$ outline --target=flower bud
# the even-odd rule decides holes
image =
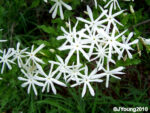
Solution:
[[[53,49],[49,49],[50,52],[53,53],[56,51]]]
[[[69,26],[68,22],[65,22],[67,28],[68,26],[69,28]]]
[[[88,12],[86,11],[83,12],[88,15]]]
[[[123,16],[125,16],[129,13],[123,13]]]
[[[132,5],[130,5],[130,12],[133,13],[135,12]]]

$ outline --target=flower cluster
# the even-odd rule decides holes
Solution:
[[[71,31],[71,24],[70,19],[68,23],[69,31],[68,33],[62,26],[61,28],[64,33],[63,37],[62,35],[57,37],[58,40],[63,39],[65,39],[65,42],[59,48],[60,51],[66,50],[70,50],[69,51],[68,55],[65,60],[68,64],[69,63],[74,55],[76,56],[76,67],[80,67],[81,65],[81,56],[85,58],[88,62],[95,63],[96,66],[90,74],[88,72],[88,68],[85,64],[84,71],[84,75],[82,72],[82,74],[77,71],[75,75],[76,76],[71,76],[70,72],[72,73],[72,71],[66,71],[69,78],[69,80],[66,76],[66,73],[64,74],[64,78],[68,80],[65,81],[71,81],[70,80],[70,76],[71,78],[71,80],[75,82],[76,83],[70,86],[74,87],[83,83],[84,83],[82,95],[82,97],[84,96],[86,89],[87,85],[89,89],[92,96],[93,94],[94,96],[94,91],[90,85],[90,82],[102,82],[102,78],[106,77],[106,88],[110,87],[109,86],[109,81],[110,77],[113,77],[117,79],[122,79],[114,74],[123,74],[125,73],[121,72],[124,68],[125,67],[119,67],[115,69],[110,70],[110,64],[114,64],[116,63],[112,56],[117,56],[119,61],[123,57],[126,52],[130,59],[132,56],[130,52],[131,51],[133,50],[131,46],[131,45],[136,44],[139,40],[135,40],[131,42],[130,41],[133,36],[133,32],[132,32],[127,36],[124,34],[128,31],[126,30],[122,32],[119,31],[118,25],[123,26],[119,21],[114,18],[124,12],[124,10],[122,10],[116,13],[112,14],[113,7],[113,3],[110,7],[109,11],[99,6],[102,11],[100,15],[95,19],[92,12],[91,8],[87,5],[87,13],[90,19],[87,20],[83,18],[79,17],[77,17],[77,21],[75,25]],[[81,29],[78,32],[77,29],[76,29],[79,23],[79,21],[83,22],[85,26]],[[103,73],[98,73],[101,72]]]
[[[83,86],[82,97],[86,94],[87,86],[91,95],[94,96],[95,94],[93,87],[92,89],[92,84],[97,83],[102,83],[106,77],[105,85],[107,89],[109,87],[110,77],[118,79],[122,79],[118,75],[126,74],[123,71],[124,67],[120,66],[121,67],[111,68],[116,64],[116,60],[120,60],[122,58],[127,54],[131,60],[132,56],[131,51],[133,51],[132,45],[138,43],[138,39],[133,41],[133,32],[129,33],[128,34],[129,30],[120,31],[119,27],[124,25],[115,18],[125,11],[121,9],[117,0],[110,0],[104,7],[104,8],[97,4],[97,0],[94,0],[96,8],[100,8],[101,12],[97,18],[94,17],[92,9],[87,5],[87,13],[88,19],[80,17],[76,17],[77,21],[73,27],[71,27],[71,20],[69,19],[67,23],[68,30],[62,26],[61,28],[63,35],[57,37],[57,40],[64,40],[64,43],[57,50],[64,51],[69,50],[67,55],[65,59],[62,58],[58,55],[56,55],[57,59],[56,61],[50,60],[48,61],[50,66],[48,74],[44,69],[42,65],[46,63],[37,56],[38,52],[46,46],[42,43],[38,48],[34,49],[34,44],[31,48],[31,52],[27,50],[30,48],[20,49],[20,43],[17,43],[17,48],[9,48],[8,50],[4,49],[4,50],[0,52],[3,56],[0,56],[0,63],[2,63],[1,73],[2,75],[5,69],[5,65],[7,65],[8,69],[12,69],[11,64],[18,65],[23,75],[17,78],[24,83],[20,86],[24,87],[28,87],[27,90],[28,94],[32,88],[36,96],[38,93],[36,87],[41,87],[43,92],[46,90],[48,93],[51,89],[54,94],[58,93],[54,85],[56,84],[66,88],[69,83],[70,87]],[[68,10],[72,10],[71,6],[67,5],[66,3],[61,0],[50,0],[56,3],[50,8],[50,14],[51,12],[54,19],[56,16],[58,7],[59,7],[61,19],[64,19],[63,11],[62,10],[62,6],[66,7]],[[121,10],[115,13],[117,6]],[[82,59],[87,63],[83,64]],[[0,42],[4,42],[6,40],[1,40]],[[80,23],[82,25],[78,28]],[[94,66],[90,66],[91,63]],[[73,60],[71,59],[76,58]],[[46,2],[48,1],[44,0]]]

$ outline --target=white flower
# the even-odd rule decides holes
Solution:
[[[26,57],[25,53],[28,48],[26,48],[22,50],[20,50],[20,43],[18,41],[16,50],[14,50],[14,60],[16,60],[17,58],[18,65],[20,68],[23,63],[22,58],[25,58]]]
[[[1,74],[3,73],[5,65],[5,63],[10,70],[12,69],[12,68],[10,64],[15,64],[12,59],[10,59],[14,54],[13,49],[11,48],[9,48],[6,54],[6,49],[4,49],[2,58],[0,55],[0,63],[2,63]]]
[[[116,4],[120,10],[121,10],[118,0],[111,0],[103,7],[106,8],[111,4],[115,10],[117,9]]]
[[[49,92],[50,88],[50,86],[54,94],[56,94],[56,87],[55,89],[54,84],[60,85],[61,86],[66,87],[66,85],[62,82],[58,81],[54,76],[56,75],[57,71],[58,70],[53,71],[53,65],[54,65],[52,62],[50,70],[48,76],[44,71],[40,73],[45,77],[38,77],[38,80],[43,81],[45,82],[42,89],[42,92],[44,92],[46,87],[47,87],[47,92]]]
[[[101,33],[98,32],[97,29],[91,30],[87,24],[85,24],[86,33],[89,33],[87,34],[83,33],[85,34],[82,34],[82,37],[86,38],[86,39],[82,41],[87,41],[89,43],[90,47],[89,53],[89,57],[92,55],[94,48],[99,47],[100,43],[102,39],[102,37]]]
[[[110,76],[113,77],[117,79],[121,79],[121,78],[116,76],[115,74],[125,74],[123,72],[119,72],[121,71],[125,68],[121,66],[115,69],[111,70],[110,71],[109,63],[107,63],[107,69],[104,69],[103,67],[104,73],[98,74],[100,75],[96,75],[92,78],[101,78],[106,76],[106,88],[110,87],[109,86],[109,80]]]
[[[115,17],[121,14],[121,12],[122,14],[124,10],[122,10],[113,14],[112,15],[112,11],[113,5],[111,5],[109,10],[109,14],[105,14],[106,18],[105,20],[109,23],[107,25],[106,32],[108,32],[108,34],[111,27],[111,24],[115,27],[118,32],[119,32],[119,31],[116,24],[118,24],[122,26],[124,25],[122,24],[117,20],[116,21]],[[102,11],[104,12],[105,10],[100,6],[99,6]]]
[[[127,40],[126,38],[123,34],[122,39],[124,45],[126,45],[122,47],[121,53],[119,57],[118,56],[119,61],[120,59],[123,55],[122,55],[125,50],[126,50],[127,53],[129,58],[131,59],[132,57],[132,55],[129,50],[133,50],[130,46],[134,44],[138,43],[138,39],[134,40],[133,42],[129,42],[130,40],[133,36],[133,32],[131,32],[128,36]]]
[[[68,5],[64,2],[62,1],[64,0],[50,0],[54,2],[55,2],[55,3],[50,10],[49,13],[52,13],[52,18],[55,18],[57,13],[58,7],[59,7],[61,19],[64,19],[63,10],[62,11],[62,6],[66,7],[68,10],[72,10],[72,7]],[[53,10],[53,14],[52,12]]]
[[[30,63],[30,61],[33,61],[33,63],[38,64],[39,63],[44,64],[44,62],[42,60],[35,56],[37,52],[38,52],[46,45],[42,44],[38,47],[38,48],[34,50],[34,45],[32,46],[31,51],[32,52],[25,52],[29,58],[28,59],[26,62],[26,64]]]
[[[76,31],[76,28],[78,24],[78,20],[76,23],[74,27],[72,29],[71,27],[71,23],[69,18],[68,27],[69,27],[69,31],[67,32],[64,27],[61,27],[61,29],[64,33],[64,35],[63,36],[59,36],[58,35],[57,40],[66,39],[66,40],[63,45],[64,46],[68,44],[68,42],[69,44],[71,40],[72,42],[75,36],[76,38],[76,35],[79,35],[81,31]]]
[[[81,72],[82,71],[86,68],[81,66],[83,65],[82,64],[76,65],[74,65],[73,63],[72,68],[70,68],[66,77],[67,81],[65,82],[76,81],[78,84],[79,82],[79,77],[82,77],[79,75],[82,75]]]
[[[99,83],[103,81],[103,80],[100,79],[95,77],[95,78],[92,77],[97,76],[96,72],[97,74],[97,69],[95,68],[89,75],[88,72],[88,68],[86,65],[85,68],[84,75],[80,76],[82,77],[79,82],[80,83],[76,83],[70,86],[73,87],[83,84],[84,84],[82,92],[82,96],[83,98],[86,92],[87,86],[89,90],[91,95],[94,96],[95,94],[95,93],[91,85],[89,84],[92,82],[98,82]]]
[[[96,50],[97,51],[92,53],[93,59],[92,57],[91,61],[96,60],[98,70],[101,70],[103,67],[105,58],[108,59],[109,59],[109,61],[115,64],[115,61],[114,60],[109,58],[108,56],[109,50],[110,49],[105,47],[107,46],[103,47],[101,46],[103,45],[99,45],[98,48],[95,48]],[[95,56],[96,56],[96,57],[95,58]]]
[[[63,60],[60,56],[56,55],[56,56],[58,60],[58,62],[54,61],[49,61],[49,63],[54,64],[58,66],[56,70],[58,71],[58,73],[56,77],[56,79],[59,79],[60,78],[63,73],[64,75],[64,79],[66,79],[65,76],[66,78],[66,73],[68,73],[69,68],[70,68],[72,67],[68,66],[68,61],[67,60],[63,61]]]
[[[37,95],[37,91],[35,85],[42,87],[44,84],[38,81],[38,78],[37,80],[38,77],[37,78],[38,73],[38,72],[34,74],[32,73],[27,73],[29,72],[26,73],[22,68],[21,71],[24,75],[26,77],[18,77],[19,81],[20,80],[25,82],[20,86],[24,87],[28,86],[27,93],[29,94],[32,86],[33,89],[36,96]]]
[[[84,57],[88,60],[89,60],[89,58],[88,54],[82,49],[89,48],[91,47],[85,44],[88,43],[86,41],[82,41],[81,36],[77,37],[78,36],[74,37],[74,40],[69,42],[71,43],[68,45],[63,46],[59,47],[59,50],[63,51],[61,50],[66,50],[70,49],[70,51],[66,59],[66,60],[68,63],[72,55],[76,52],[77,56],[77,65],[80,64],[80,59],[79,52],[81,52]]]
[[[96,19],[94,19],[92,11],[90,7],[88,5],[87,8],[88,15],[90,19],[91,20],[87,20],[83,18],[79,17],[77,17],[78,20],[87,24],[91,27],[92,27],[92,30],[98,26],[100,26],[104,27],[102,24],[107,21],[99,20],[103,18],[102,17],[107,13],[107,10],[102,11],[102,12],[98,18]]]
[[[105,46],[103,47],[108,47],[109,49],[108,59],[109,57],[108,61],[109,59],[109,62],[112,57],[112,54],[115,53],[117,53],[119,56],[121,53],[120,49],[124,47],[125,45],[118,41],[117,39],[121,37],[127,30],[124,31],[116,36],[115,35],[115,28],[114,27],[110,37],[107,33],[108,32],[106,32],[102,29],[101,29],[98,31],[102,33],[101,34],[105,37],[104,40]]]

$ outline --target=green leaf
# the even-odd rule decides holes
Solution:
[[[42,100],[37,102],[37,104],[48,104],[52,106],[56,107],[61,110],[65,111],[67,113],[73,113],[68,109],[66,108],[62,105],[55,101],[50,100],[46,99],[48,100]]]
[[[116,66],[125,66],[136,65],[140,63],[141,63],[141,61],[139,57],[136,55],[138,54],[132,56],[134,57],[131,59],[127,58],[126,61],[120,60],[119,59],[116,63]]]
[[[34,0],[32,3],[31,8],[35,8],[36,7],[40,4],[40,0]]]
[[[38,28],[43,30],[45,32],[49,34],[51,33],[55,33],[56,32],[55,29],[49,26],[43,25],[39,26],[38,27]]]

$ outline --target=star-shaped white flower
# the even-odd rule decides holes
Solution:
[[[128,56],[131,60],[132,56],[132,53],[131,55],[130,50],[133,50],[130,46],[134,44],[138,43],[138,39],[135,40],[131,42],[129,42],[130,40],[133,36],[133,32],[131,32],[128,36],[127,40],[126,38],[123,34],[122,39],[124,45],[126,45],[122,47],[121,53],[119,57],[118,56],[119,61],[122,56],[123,58],[123,54],[125,50],[126,51],[128,55]]]
[[[122,24],[117,20],[114,18],[124,12],[124,10],[122,10],[113,14],[112,13],[113,5],[111,5],[109,9],[109,14],[105,14],[106,18],[107,19],[103,19],[109,23],[107,23],[106,32],[110,33],[109,32],[111,27],[111,24],[115,27],[118,32],[119,32],[117,25],[118,23],[121,27],[122,26],[124,25]],[[100,6],[99,6],[102,11],[106,11]]]
[[[29,94],[32,86],[33,89],[36,96],[38,94],[35,86],[40,86],[41,88],[44,84],[38,81],[37,76],[39,73],[37,72],[38,73],[34,73],[36,74],[25,72],[22,68],[21,71],[24,75],[26,77],[19,77],[17,78],[21,81],[24,81],[24,83],[20,86],[24,87],[28,86],[27,93]]]
[[[88,68],[86,65],[85,68],[84,75],[81,76],[79,83],[76,83],[70,86],[73,87],[83,84],[84,84],[82,92],[82,96],[83,98],[86,92],[87,88],[87,86],[89,90],[91,95],[94,96],[95,94],[95,93],[91,85],[89,84],[92,82],[98,82],[99,83],[104,81],[99,78],[94,77],[98,75],[96,74],[97,72],[97,68],[95,68],[89,75],[88,72]]]
[[[26,56],[26,54],[25,53],[28,48],[26,48],[22,50],[20,50],[20,43],[18,41],[16,50],[14,50],[14,60],[16,60],[17,58],[18,65],[20,68],[23,63],[22,58],[25,58]]]
[[[90,45],[89,54],[88,52],[90,58],[91,54],[92,55],[94,48],[99,47],[100,43],[102,39],[102,37],[101,33],[98,32],[97,29],[92,30],[91,28],[90,30],[90,28],[86,23],[85,26],[86,33],[84,33],[83,32],[82,37],[86,39],[82,41],[86,41],[90,44],[87,45]]]
[[[97,28],[97,26],[104,27],[106,27],[102,24],[107,21],[105,19],[104,21],[100,19],[102,19],[103,16],[104,18],[104,16],[107,12],[107,10],[102,11],[102,12],[98,18],[94,19],[92,10],[91,9],[88,5],[87,7],[87,12],[90,19],[91,20],[87,20],[83,18],[79,17],[77,17],[77,21],[78,20],[87,24],[92,28],[92,30],[96,28]]]
[[[59,36],[58,35],[57,40],[65,39],[67,40],[63,43],[63,47],[64,46],[71,42],[72,40],[73,42],[74,37],[75,37],[81,33],[82,32],[84,32],[82,30],[78,31],[76,29],[78,24],[78,20],[76,23],[74,27],[72,29],[71,26],[70,18],[68,23],[69,31],[66,31],[64,27],[61,27],[61,29],[64,33],[64,35],[63,36]]]
[[[91,61],[95,60],[96,61],[98,70],[101,70],[103,68],[105,57],[107,60],[108,58],[110,62],[111,62],[115,64],[115,61],[113,59],[109,59],[108,54],[109,52],[109,48],[106,48],[106,46],[104,47],[101,45],[99,45],[96,49],[95,47],[96,51],[97,52],[93,52],[91,56],[93,56],[93,59],[92,57]]]
[[[48,75],[43,71],[40,73],[45,77],[38,77],[39,82],[40,81],[44,81],[45,82],[42,89],[42,92],[44,92],[46,87],[47,87],[47,92],[51,91],[50,90],[50,86],[54,94],[56,94],[56,87],[55,89],[54,84],[60,85],[61,86],[66,87],[66,84],[62,83],[64,82],[57,81],[59,80],[55,78],[55,76],[57,72],[57,70],[54,70],[53,72],[53,68],[54,64],[52,62],[50,70]]]
[[[125,74],[122,72],[121,71],[125,68],[121,66],[115,69],[111,70],[110,71],[110,67],[108,66],[110,66],[108,62],[107,64],[107,69],[105,69],[103,68],[104,73],[98,74],[100,75],[95,75],[94,78],[101,78],[106,76],[106,88],[110,87],[109,86],[109,81],[110,77],[113,77],[117,79],[122,79],[119,77],[115,75],[118,74]]]
[[[109,58],[108,60],[109,62],[111,58],[112,60],[112,54],[117,53],[119,56],[121,53],[120,49],[124,47],[125,45],[118,41],[118,37],[119,38],[128,30],[126,30],[121,33],[120,33],[116,36],[115,37],[116,31],[115,33],[115,28],[114,27],[110,37],[107,33],[108,32],[106,32],[102,29],[99,30],[104,37],[104,42],[105,46],[103,46],[107,48],[108,47],[109,48],[109,52],[108,57]]]
[[[73,66],[68,66],[68,60],[65,59],[65,62],[60,56],[56,55],[56,56],[58,60],[57,62],[55,61],[49,61],[49,63],[54,64],[58,66],[56,70],[58,71],[58,73],[56,77],[56,79],[59,79],[62,75],[63,73],[65,81],[66,79],[66,73],[68,73],[69,69]]]
[[[71,43],[68,45],[59,47],[59,50],[63,51],[61,50],[66,50],[70,49],[70,51],[66,59],[68,63],[72,55],[76,52],[77,56],[77,65],[80,64],[80,59],[79,52],[81,52],[84,57],[88,60],[89,60],[89,56],[88,55],[84,50],[86,48],[90,48],[90,46],[86,45],[87,42],[86,41],[82,41],[81,36],[77,37],[78,36],[74,37],[74,40],[69,42]]]
[[[12,48],[11,49],[10,47],[6,53],[6,49],[4,49],[3,54],[3,56],[0,56],[0,63],[2,63],[1,74],[3,74],[4,68],[6,64],[9,70],[10,69],[11,71],[12,67],[10,64],[15,64],[13,60],[11,59],[14,54],[14,52]]]
[[[32,46],[31,51],[32,52],[24,52],[28,55],[25,55],[29,57],[27,61],[26,60],[26,64],[30,63],[30,61],[31,61],[36,64],[40,63],[43,64],[45,63],[43,61],[37,57],[36,56],[36,55],[41,49],[45,47],[44,43],[43,45],[42,43],[39,47],[34,50],[34,45]]]
[[[79,83],[79,78],[81,74],[82,76],[81,71],[82,71],[86,68],[81,66],[83,65],[82,64],[76,65],[75,66],[73,63],[72,68],[70,68],[66,77],[67,81],[66,82],[74,81],[78,83]]]

